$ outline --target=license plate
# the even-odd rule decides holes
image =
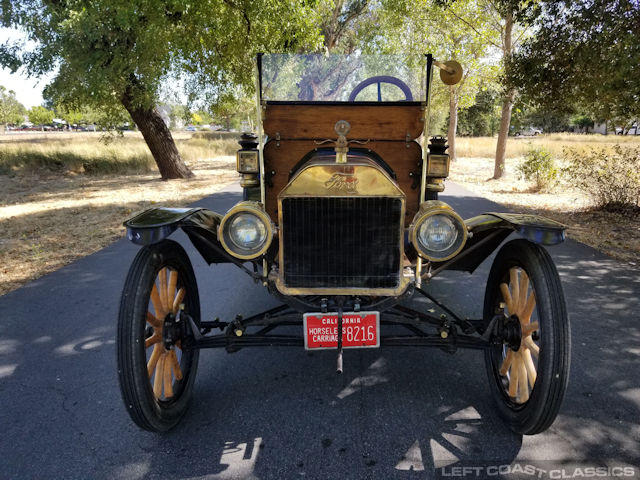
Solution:
[[[343,317],[342,334],[342,348],[376,348],[380,346],[379,331],[379,312],[344,312]],[[338,329],[338,315],[336,311],[329,313],[307,313],[303,315],[305,349],[337,349],[338,341],[337,333]]]

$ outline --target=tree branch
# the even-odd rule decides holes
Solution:
[[[453,11],[453,10],[447,7],[447,10],[454,16],[470,28],[477,34],[481,36],[484,36],[480,31],[476,29],[473,25]],[[488,42],[489,43],[498,48],[502,48],[501,47],[489,39]]]

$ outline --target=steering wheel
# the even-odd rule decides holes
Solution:
[[[404,93],[406,101],[413,101],[413,99],[411,91],[407,84],[398,78],[391,76],[375,76],[364,80],[355,87],[351,93],[348,100],[350,102],[354,102],[356,97],[363,89],[372,84],[377,84],[378,101],[382,101],[381,94],[381,83],[388,83],[397,86]]]

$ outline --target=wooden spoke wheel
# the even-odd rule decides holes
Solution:
[[[490,272],[485,295],[484,318],[490,319],[497,315],[504,315],[505,320],[502,331],[510,330],[517,340],[504,339],[504,343],[487,351],[485,357],[491,391],[497,402],[500,414],[514,431],[523,434],[534,434],[546,430],[554,420],[560,407],[567,386],[570,356],[570,335],[569,324],[562,287],[554,263],[545,249],[525,240],[516,240],[506,243],[496,256]]]
[[[196,281],[191,264],[184,249],[175,242],[166,240],[159,243],[143,247],[135,258],[130,270],[122,293],[118,326],[117,352],[119,381],[125,405],[134,422],[142,428],[152,431],[166,431],[175,425],[186,411],[193,386],[198,360],[198,350],[186,349],[183,338],[190,327],[184,316],[190,316],[198,325],[200,320],[199,301]]]

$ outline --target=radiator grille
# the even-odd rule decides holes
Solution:
[[[282,203],[283,268],[284,282],[287,287],[318,288],[394,288],[399,286],[401,265],[400,253],[402,209],[402,199],[383,197],[352,197],[346,198],[321,197],[317,198],[283,198]]]

